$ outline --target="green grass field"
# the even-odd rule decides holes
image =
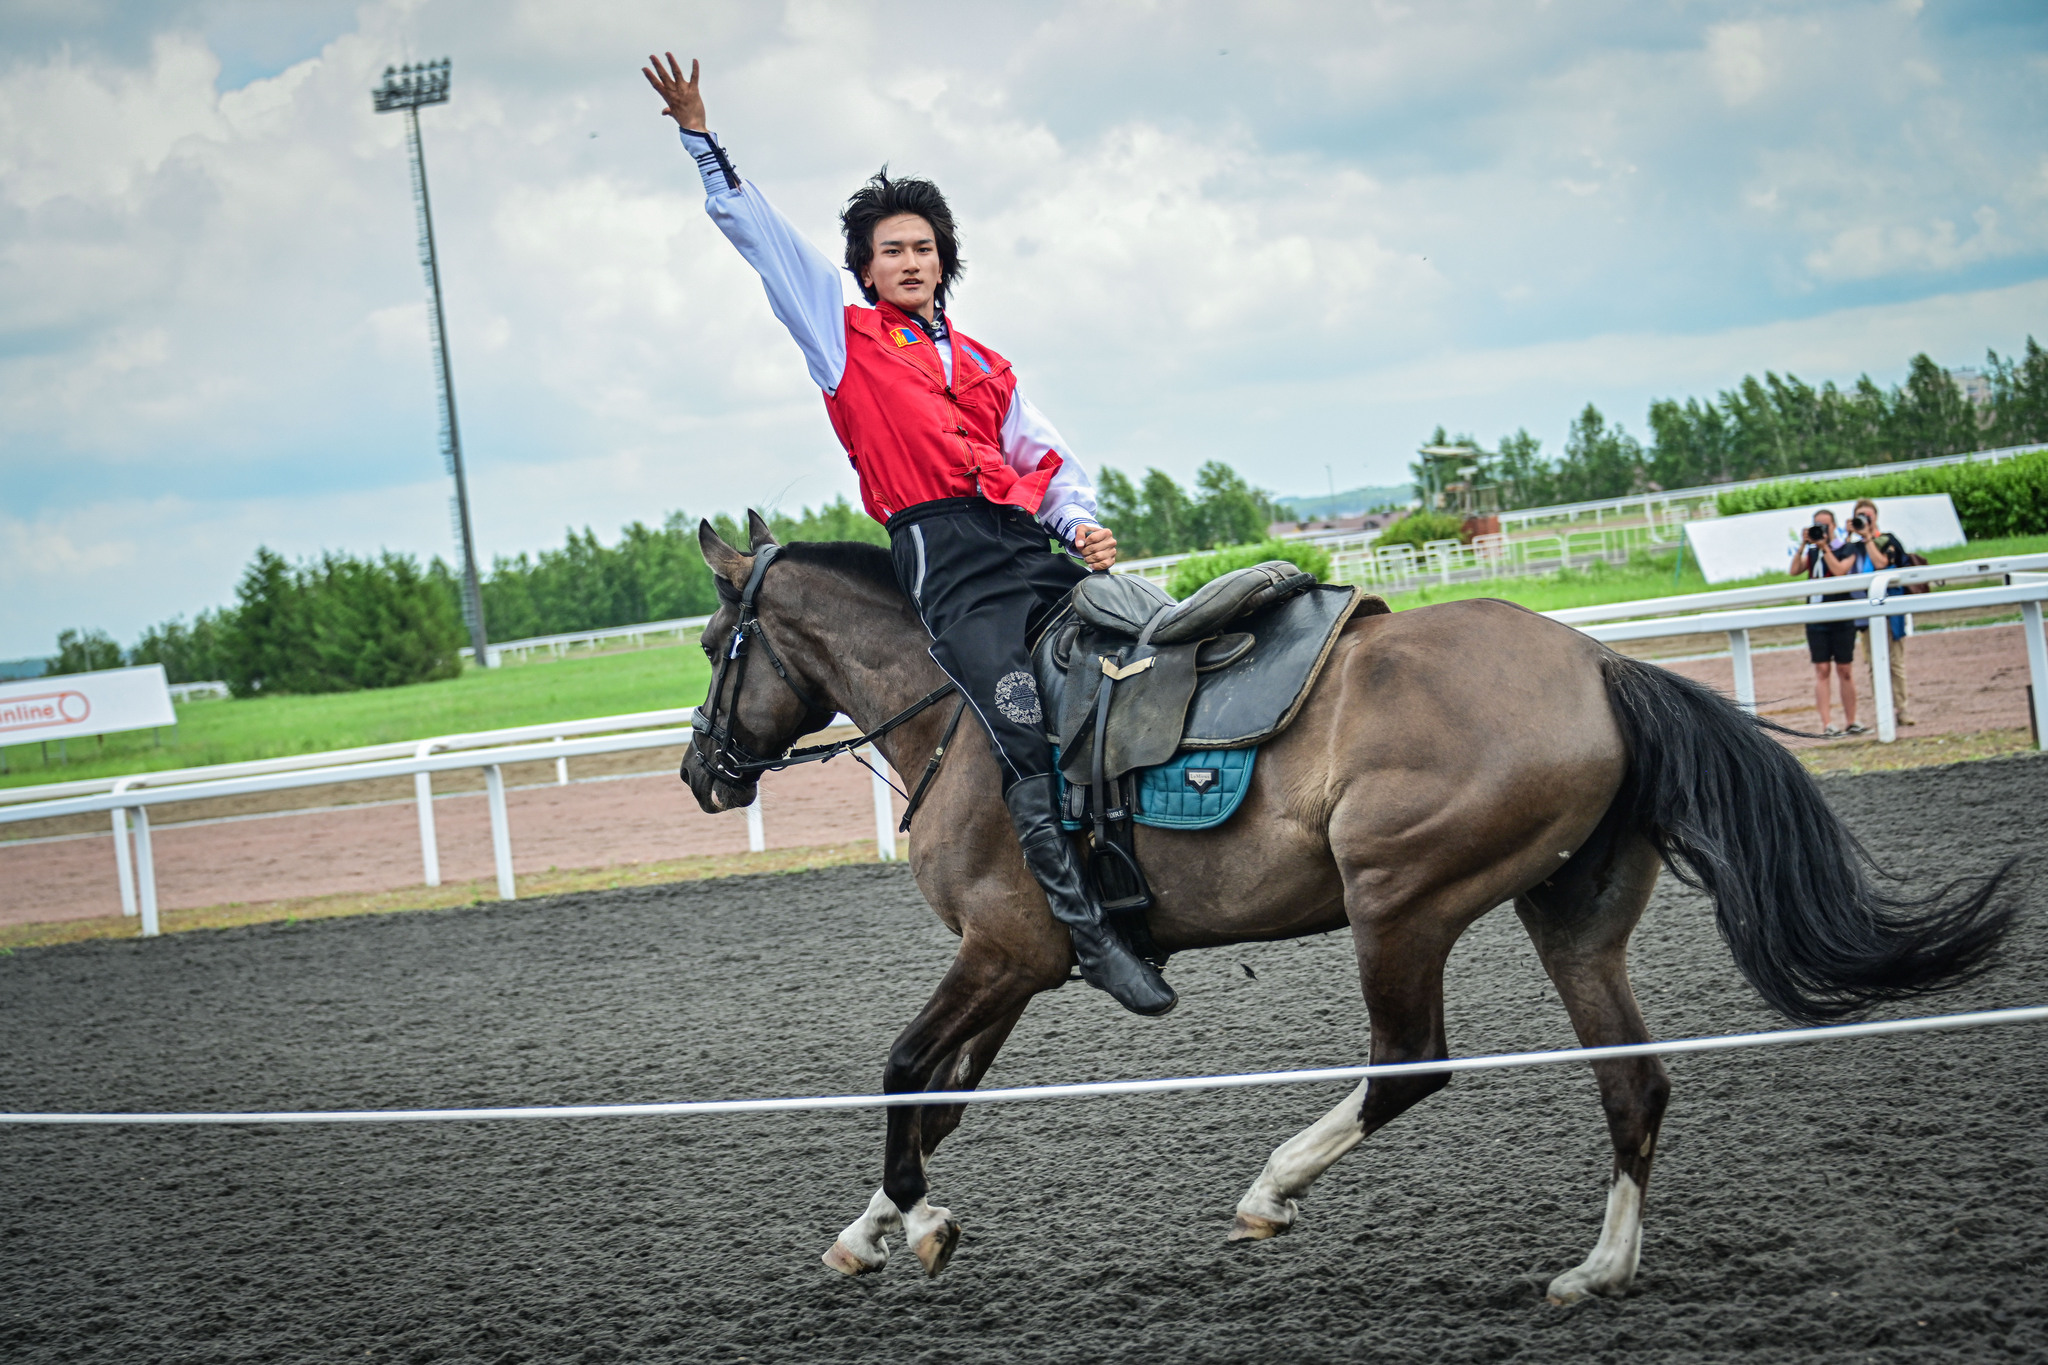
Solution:
[[[695,642],[632,651],[514,664],[492,671],[469,670],[458,679],[394,688],[334,694],[195,701],[178,706],[179,725],[160,732],[160,746],[144,731],[69,742],[69,763],[60,763],[58,745],[50,744],[47,767],[39,744],[15,745],[3,750],[8,769],[0,784],[13,786],[229,762],[529,724],[694,705],[704,699],[710,668]]]
[[[538,660],[486,672],[472,669],[456,680],[364,692],[191,702],[179,707],[180,723],[155,742],[148,731],[70,742],[66,764],[52,743],[46,764],[40,745],[16,745],[0,750],[8,767],[0,785],[13,786],[238,761],[464,732],[696,704],[704,698],[710,668],[695,643],[613,653]],[[1674,556],[1668,553],[1640,556],[1623,568],[1603,566],[1529,578],[1496,580],[1400,594],[1388,600],[1396,610],[1452,600],[1498,596],[1543,611],[1708,590],[1691,561],[1674,577]],[[1938,562],[1988,556],[2048,552],[2048,535],[1974,543],[1930,556]],[[1771,575],[1747,582],[1780,582]]]

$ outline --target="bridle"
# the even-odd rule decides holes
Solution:
[[[757,755],[734,734],[733,720],[751,655],[750,643],[757,644],[780,679],[807,709],[803,724],[794,737],[798,738],[829,726],[838,710],[815,698],[797,683],[773,646],[758,616],[757,600],[765,574],[783,548],[770,542],[757,549],[749,578],[736,597],[722,576],[713,575],[722,600],[736,604],[737,617],[729,638],[719,652],[707,701],[693,714],[691,726],[703,767],[715,778],[737,786],[760,773],[828,759],[857,750],[899,727],[957,689],[950,680],[871,731],[830,744],[786,750],[776,758]],[[964,697],[914,794],[906,793],[911,805],[902,822],[905,829],[939,765],[966,705]],[[727,703],[727,676],[732,679]]]
[[[704,764],[712,776],[736,785],[759,772],[786,766],[785,758],[762,759],[734,734],[731,716],[736,711],[750,656],[749,641],[757,642],[776,673],[808,711],[798,737],[828,726],[837,709],[818,702],[796,683],[763,629],[757,612],[757,598],[766,570],[779,554],[780,547],[769,543],[757,551],[748,581],[735,600],[722,576],[714,578],[721,597],[737,604],[737,618],[729,640],[719,652],[707,701],[692,717],[691,728],[705,750]],[[731,704],[725,705],[726,719],[719,719],[728,674],[731,678]]]

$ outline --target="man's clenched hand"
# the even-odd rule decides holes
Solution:
[[[651,55],[652,70],[643,66],[643,74],[665,101],[663,115],[673,118],[681,128],[701,132],[707,129],[705,110],[699,90],[699,62],[693,59],[688,80],[683,78],[677,59],[669,52],[665,68],[660,58]]]
[[[1106,572],[1115,564],[1117,557],[1117,545],[1114,535],[1108,528],[1090,525],[1081,525],[1075,532],[1075,547],[1091,571]]]

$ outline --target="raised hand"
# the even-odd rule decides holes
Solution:
[[[661,58],[650,55],[651,69],[643,66],[643,75],[665,101],[663,115],[673,118],[681,128],[701,132],[706,131],[705,107],[699,91],[699,62],[693,58],[688,79],[683,78],[678,60],[669,52],[665,68]]]

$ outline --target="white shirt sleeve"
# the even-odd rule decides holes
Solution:
[[[1038,518],[1053,536],[1071,548],[1076,527],[1099,524],[1095,489],[1090,476],[1049,421],[1023,395],[1021,389],[1015,390],[1000,433],[1004,462],[1021,474],[1034,473],[1047,452],[1058,452],[1063,463],[1049,484]]]
[[[827,395],[834,392],[843,378],[847,356],[841,270],[785,220],[756,186],[741,181],[713,134],[682,130],[683,143],[698,164],[707,194],[706,213],[760,276],[772,310],[803,352],[811,378]]]

